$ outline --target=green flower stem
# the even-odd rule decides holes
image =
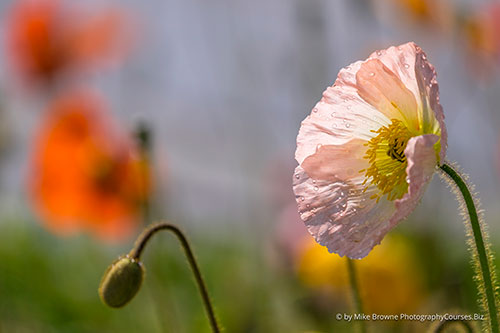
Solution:
[[[357,275],[354,260],[347,258],[348,272],[353,299],[355,310],[358,314],[363,314],[363,309],[362,302],[358,286]],[[364,320],[359,321],[360,330],[362,333],[366,333],[366,326]]]
[[[466,321],[460,320],[443,320],[437,327],[434,332],[437,333],[441,333],[446,332],[447,328],[452,326],[453,325],[460,324],[458,325],[462,326],[463,330],[468,333],[474,333],[474,329],[473,331],[471,324]]]
[[[151,225],[141,234],[137,240],[133,249],[129,254],[130,257],[134,259],[139,260],[142,253],[149,239],[157,232],[161,230],[166,230],[171,232],[176,236],[185,252],[187,258],[193,273],[200,292],[211,327],[213,332],[218,333],[220,332],[213,307],[204,281],[194,255],[192,251],[189,243],[183,232],[176,226],[172,224],[163,222]]]
[[[496,305],[495,296],[489,262],[488,255],[483,237],[478,215],[472,195],[465,181],[455,169],[448,164],[444,163],[440,168],[452,179],[462,194],[470,218],[470,222],[476,247],[482,278],[478,279],[482,286],[486,297],[487,305],[487,309],[489,313],[490,327],[492,332],[499,332],[498,313]]]

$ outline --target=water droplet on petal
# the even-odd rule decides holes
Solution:
[[[369,75],[370,77],[374,77],[375,75],[375,73],[374,72],[370,72]]]
[[[332,112],[331,115],[332,118],[335,117],[336,113],[334,112]]]
[[[316,112],[317,114],[318,110],[317,108],[313,108],[312,110],[315,114]]]
[[[376,53],[379,57],[380,55],[381,57],[382,53],[381,51],[377,51]]]
[[[295,176],[296,179],[299,179],[300,177],[299,173],[298,175],[297,173]]]
[[[354,231],[350,236],[347,237],[352,241],[358,243],[363,239],[363,235],[361,231],[357,230],[358,231]]]
[[[316,180],[313,179],[312,182],[314,184],[316,184]]]
[[[319,189],[318,185],[317,187],[316,185],[314,188],[315,191],[318,191]]]
[[[310,208],[310,204],[308,204],[307,203],[306,208]]]
[[[349,128],[350,127],[350,123],[348,122],[346,122],[345,125],[346,128]]]
[[[406,63],[405,62],[404,67],[407,69],[409,69],[410,65]]]
[[[318,150],[322,147],[322,144],[318,144],[316,147],[317,151]]]
[[[305,201],[305,197],[302,196],[300,199],[301,201]]]
[[[351,110],[352,107],[349,105],[347,107],[348,110]]]

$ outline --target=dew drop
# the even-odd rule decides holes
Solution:
[[[359,231],[354,231],[348,238],[354,242],[359,243],[363,238],[363,234]]]
[[[305,197],[301,197],[300,199],[301,201],[305,201]]]
[[[379,57],[380,55],[381,57],[382,53],[381,51],[377,51],[376,53]]]
[[[427,58],[425,54],[422,54],[422,59],[424,60],[428,59]]]
[[[374,77],[375,75],[375,73],[374,72],[370,72],[369,75],[370,77]]]
[[[296,179],[299,179],[300,177],[299,173],[298,175],[297,173],[295,176]]]
[[[346,128],[350,128],[350,123],[348,122],[346,122],[345,125]]]
[[[314,188],[315,191],[318,191],[319,189],[318,185],[317,187],[316,185]]]
[[[332,126],[333,128],[337,128],[337,124],[335,123],[333,123]]]
[[[352,107],[349,105],[347,107],[348,110],[351,110]]]
[[[308,204],[307,203],[306,208],[310,208],[310,204]]]
[[[316,180],[313,179],[312,182],[314,184],[316,184]]]
[[[404,67],[407,69],[409,69],[410,65],[406,63],[405,62]]]
[[[335,112],[332,112],[331,115],[332,118],[334,118],[336,114]]]
[[[316,112],[317,114],[318,110],[317,108],[313,108],[312,110],[315,114]]]
[[[316,149],[319,150],[322,146],[322,144],[317,144]]]

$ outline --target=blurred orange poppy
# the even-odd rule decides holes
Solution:
[[[435,30],[445,34],[449,34],[453,32],[455,16],[455,8],[452,1],[448,0],[388,0],[386,1],[372,0],[375,12],[381,19],[391,23],[398,22],[406,25],[411,22],[418,24],[427,28]],[[387,13],[393,14],[388,16]]]
[[[15,2],[9,14],[7,45],[10,58],[17,69],[30,79],[50,81],[57,75],[76,69],[85,69],[93,66],[115,63],[123,57],[130,45],[131,38],[130,29],[130,20],[126,19],[125,13],[115,8],[106,10],[93,14],[89,12],[83,13],[80,8],[76,8],[74,1],[52,0],[23,0]]]
[[[146,159],[129,138],[114,127],[101,101],[96,96],[89,93],[81,93],[66,96],[58,100],[52,105],[35,141],[30,171],[29,188],[37,213],[41,216],[49,229],[59,234],[67,234],[83,229],[89,231],[106,240],[120,239],[130,234],[140,218],[141,208],[147,198],[151,187],[149,166]]]
[[[474,14],[469,18],[465,20],[464,30],[470,50],[476,56],[487,65],[491,65],[491,62],[498,61],[500,54],[500,5],[497,3],[489,3],[482,7]]]

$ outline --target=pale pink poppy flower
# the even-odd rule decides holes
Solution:
[[[440,104],[435,70],[420,47],[413,42],[375,52],[366,60],[354,63],[341,70],[334,85],[326,89],[321,100],[316,104],[311,113],[302,123],[297,139],[296,159],[299,164],[293,176],[293,188],[301,218],[318,243],[327,247],[329,251],[352,258],[364,258],[383,237],[415,208],[422,196],[438,165],[444,163],[447,136],[442,108]]]

